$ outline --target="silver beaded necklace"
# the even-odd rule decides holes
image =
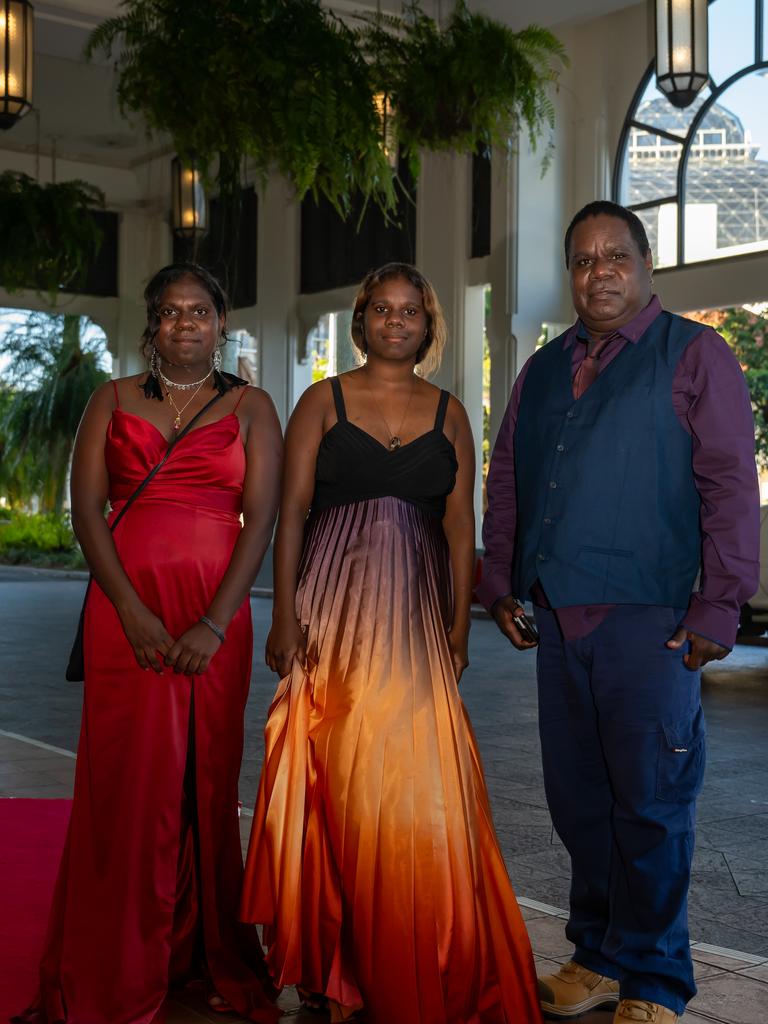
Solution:
[[[213,371],[213,366],[203,378],[197,381],[188,383],[176,383],[165,376],[158,366],[157,372],[168,390],[172,388],[181,391],[191,390],[202,385],[211,375]]]

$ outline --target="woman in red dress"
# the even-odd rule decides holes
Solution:
[[[244,712],[250,678],[252,641],[249,590],[270,539],[276,511],[282,441],[274,406],[263,391],[219,370],[218,349],[225,339],[226,299],[216,280],[202,268],[182,263],[160,270],[145,289],[148,325],[142,341],[151,371],[109,382],[93,394],[78,432],[72,467],[72,520],[94,578],[86,605],[84,702],[71,821],[55,892],[35,1006],[19,1019],[72,1024],[147,1024],[157,1017],[171,985],[205,977],[212,1007],[234,1009],[249,1021],[272,1022],[278,1018],[255,930],[236,923],[242,868],[237,806]],[[164,465],[111,533],[108,524],[190,419],[218,394],[218,400],[179,442]]]

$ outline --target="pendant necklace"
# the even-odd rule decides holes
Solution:
[[[183,413],[195,398],[210,375],[210,373],[198,383],[196,389],[184,405],[180,408],[176,405],[170,388],[166,388],[166,392],[169,402],[176,414],[173,423],[173,427],[174,431],[179,431],[181,424],[181,418]],[[194,385],[173,385],[185,390]]]
[[[365,384],[374,405],[380,417],[386,428],[387,433],[390,437],[387,447],[390,451],[394,451],[400,448],[402,444],[400,435],[407,416],[415,389],[416,378],[414,373],[412,376],[412,385],[406,406],[397,431],[393,433],[368,383],[366,369]]]

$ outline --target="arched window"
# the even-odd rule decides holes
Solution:
[[[613,199],[635,210],[645,224],[657,267],[679,265],[768,249],[768,0],[709,0],[709,46],[710,80],[689,108],[676,109],[656,87],[654,63],[648,68],[634,97],[622,133],[614,172]]]

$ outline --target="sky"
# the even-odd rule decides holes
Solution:
[[[754,61],[755,0],[716,0],[709,6],[709,71],[714,81],[719,84],[740,68]],[[753,144],[760,145],[758,159],[768,160],[768,71],[750,74],[730,88],[721,98],[720,103],[738,116],[746,129],[750,130]],[[764,4],[764,59],[768,59],[768,0]]]

